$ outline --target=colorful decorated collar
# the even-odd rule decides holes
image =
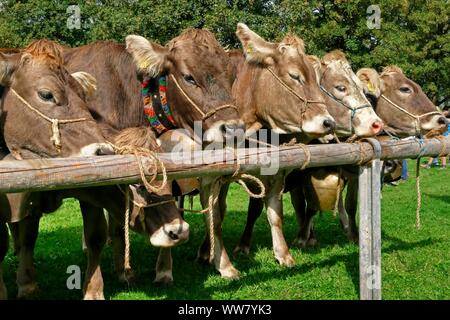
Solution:
[[[167,80],[166,75],[158,78],[144,78],[142,85],[142,93],[144,104],[144,112],[151,126],[159,135],[169,130],[177,128],[176,124],[168,104],[166,95],[167,87]]]

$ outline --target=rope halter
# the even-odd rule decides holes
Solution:
[[[13,89],[10,87],[11,92],[28,108],[45,120],[51,123],[51,127],[52,133],[50,140],[53,144],[58,152],[59,153],[62,147],[61,138],[61,134],[59,128],[59,124],[74,123],[84,121],[90,121],[92,120],[87,118],[67,119],[63,119],[63,120],[55,118],[50,118],[34,107],[29,103]]]
[[[324,73],[329,69],[328,67],[322,75],[319,85],[321,90],[329,97],[334,101],[341,105],[350,110],[350,123],[351,133],[354,134],[355,130],[354,132],[353,120],[355,116],[357,111],[367,108],[371,108],[371,104],[364,104],[360,106],[356,107],[352,107],[348,105],[341,100],[338,99],[324,87],[322,83]],[[357,84],[351,76],[350,78],[356,88],[359,88]],[[350,66],[344,66],[344,70],[352,69],[350,67]]]
[[[230,108],[235,109],[237,112],[238,110],[237,106],[230,104],[225,104],[217,107],[205,113],[188,95],[183,89],[180,85],[176,79],[173,74],[170,74],[170,78],[172,79],[176,86],[189,103],[191,104],[202,117],[201,121],[203,121],[209,118],[219,111],[225,109]]]
[[[272,69],[268,67],[267,69],[278,82],[290,93],[295,97],[301,101],[303,102],[302,108],[301,111],[301,123],[303,120],[304,116],[308,104],[324,104],[324,102],[323,101],[315,100],[310,100],[300,95],[296,92],[279,77],[278,77]]]
[[[385,94],[381,94],[381,98],[382,98],[391,105],[400,111],[407,115],[413,119],[414,119],[414,123],[416,136],[421,136],[420,125],[420,120],[424,117],[431,115],[443,115],[438,111],[433,111],[419,115],[417,115],[413,114],[402,107],[395,103],[384,95]]]

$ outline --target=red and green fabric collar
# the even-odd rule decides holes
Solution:
[[[148,121],[149,121],[150,125],[159,135],[169,130],[177,128],[177,127],[169,106],[166,95],[167,89],[167,76],[163,76],[158,78],[144,78],[142,85],[142,93],[144,105],[144,112]]]

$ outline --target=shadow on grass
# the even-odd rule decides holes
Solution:
[[[340,263],[344,264],[347,273],[350,277],[356,292],[359,292],[359,262],[357,246],[348,253],[336,254],[318,261],[301,263],[292,268],[281,268],[271,269],[263,268],[266,262],[255,260],[256,247],[272,250],[272,242],[267,221],[255,227],[253,250],[250,256],[231,255],[233,247],[237,242],[243,229],[243,223],[235,217],[242,214],[237,212],[230,212],[228,217],[233,220],[224,229],[224,240],[234,266],[244,274],[239,281],[214,280],[212,284],[204,285],[209,277],[218,274],[211,265],[201,265],[195,262],[197,249],[203,240],[204,228],[201,222],[197,219],[191,224],[192,228],[191,239],[188,244],[173,249],[174,265],[174,285],[168,288],[157,288],[152,282],[155,275],[154,269],[158,253],[158,248],[149,248],[148,241],[141,235],[132,234],[131,260],[132,266],[137,276],[137,284],[129,290],[144,293],[146,297],[156,299],[211,299],[219,290],[223,295],[229,293],[231,297],[234,292],[244,286],[257,284],[272,280],[284,280],[298,273],[308,273],[317,268],[328,268]],[[51,231],[41,231],[37,245],[37,263],[38,279],[42,292],[41,299],[80,299],[82,295],[81,290],[67,290],[66,285],[67,276],[66,269],[70,264],[79,264],[83,277],[87,259],[81,249],[81,227],[69,227]],[[313,255],[323,254],[322,250],[333,247],[349,246],[348,242],[337,221],[330,216],[317,221],[315,230],[320,242],[318,247],[302,250],[302,254]],[[102,259],[102,269],[105,286],[105,295],[107,299],[128,291],[127,287],[118,282],[112,266],[111,247],[105,247]],[[407,251],[422,247],[430,246],[440,241],[440,239],[429,239],[413,242],[408,242],[394,236],[382,232],[383,247],[381,253],[386,254],[397,251]],[[16,294],[15,280],[16,259],[11,257],[11,250],[5,265],[5,278],[11,298]],[[290,216],[285,219],[286,239],[291,240],[296,236],[297,226],[294,217]]]
[[[450,204],[450,195],[442,195],[430,194],[426,193],[425,195],[430,198],[442,201],[442,202]]]

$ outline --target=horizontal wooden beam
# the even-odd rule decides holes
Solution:
[[[270,151],[266,148],[240,149],[235,152],[229,149],[221,150],[198,151],[188,154],[177,154],[163,153],[158,155],[165,165],[169,179],[233,174],[236,169],[235,155],[239,160],[241,172],[269,174],[275,172],[269,168],[300,168],[308,157],[305,150],[309,150],[310,160],[306,167],[316,167],[340,165],[354,165],[377,158],[372,144],[365,142],[353,143],[309,145],[304,148],[297,146],[286,146]],[[119,155],[115,156],[105,156],[74,158],[39,159],[16,161],[0,160],[0,192],[4,193],[11,192],[52,190],[107,185],[136,183],[140,181],[140,174],[138,164],[134,155]],[[450,154],[450,136],[442,140],[435,139],[386,141],[381,143],[380,159],[393,159],[414,158],[418,156],[437,156],[442,151]],[[140,157],[146,167],[151,165],[151,160],[146,157]]]

